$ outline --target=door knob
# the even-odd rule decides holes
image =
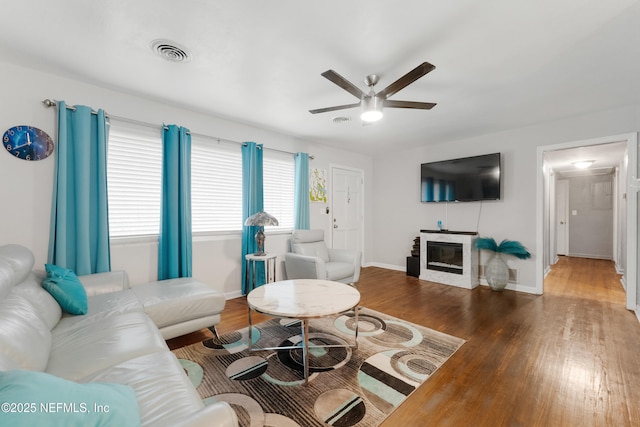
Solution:
[[[333,226],[334,229],[337,229],[338,227],[337,223],[336,225],[335,223]]]

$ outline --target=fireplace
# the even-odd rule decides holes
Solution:
[[[420,239],[420,279],[470,289],[477,287],[479,283],[478,274],[478,251],[473,248],[473,242],[478,234],[474,232],[421,230]]]
[[[463,243],[456,243],[437,241],[427,241],[427,269],[461,275],[463,274]]]

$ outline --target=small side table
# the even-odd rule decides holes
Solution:
[[[263,262],[265,269],[265,277],[266,283],[270,283],[276,281],[276,262],[277,254],[267,254],[262,255],[249,254],[245,255],[247,276],[246,276],[248,292],[256,288],[256,282],[257,278],[256,273],[256,262]]]

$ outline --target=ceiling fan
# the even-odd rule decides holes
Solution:
[[[379,76],[374,74],[370,75],[365,78],[365,83],[370,89],[368,94],[363,91],[340,75],[332,70],[328,70],[321,74],[321,75],[348,92],[360,100],[360,102],[356,103],[310,110],[310,113],[314,114],[358,107],[362,108],[361,119],[365,122],[373,122],[381,119],[383,115],[383,107],[392,108],[400,108],[423,109],[428,110],[434,107],[436,103],[388,100],[388,98],[436,68],[428,62],[424,62],[382,90],[376,93],[373,87],[379,82]]]

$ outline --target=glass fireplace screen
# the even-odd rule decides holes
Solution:
[[[457,243],[427,241],[427,269],[462,275],[463,273],[463,244]]]

